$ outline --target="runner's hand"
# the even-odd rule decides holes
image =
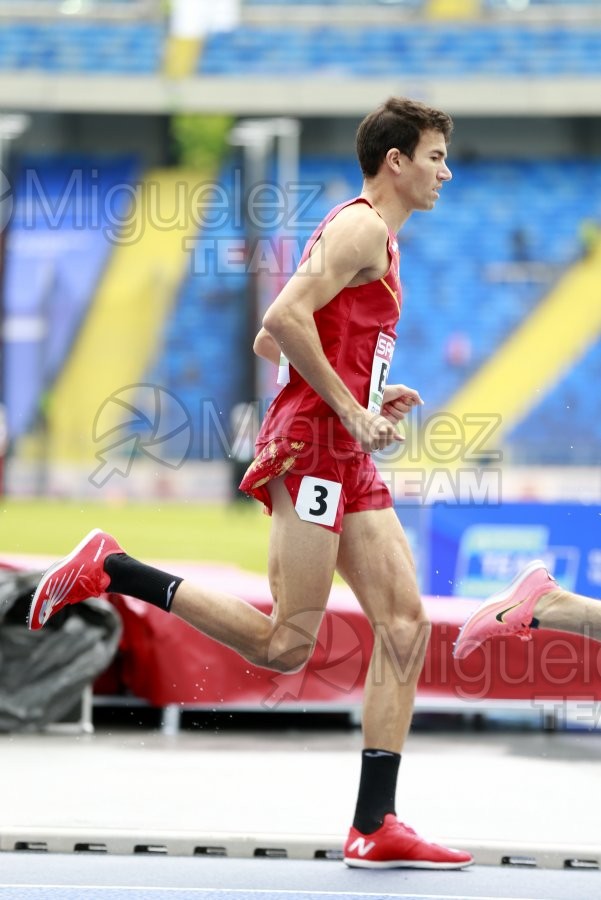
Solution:
[[[382,415],[374,414],[366,410],[359,410],[350,416],[342,419],[343,424],[351,434],[359,443],[363,451],[369,453],[386,447],[395,442],[404,442],[404,437],[398,433],[392,421]]]
[[[417,391],[402,384],[390,385],[385,388],[382,409],[382,416],[394,424],[404,419],[406,414],[410,412],[414,406],[423,405],[423,401]]]

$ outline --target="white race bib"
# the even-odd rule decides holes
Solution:
[[[377,341],[373,359],[368,403],[367,407],[368,411],[375,414],[379,414],[382,408],[384,392],[388,377],[395,346],[395,339],[380,331]]]
[[[298,516],[303,520],[317,523],[322,525],[333,526],[335,522],[340,499],[342,486],[340,483],[325,479],[311,476],[304,476],[301,482],[295,506]]]
[[[285,355],[281,352],[280,357],[277,380],[277,384],[283,386],[287,385],[290,381],[290,372],[289,363]]]

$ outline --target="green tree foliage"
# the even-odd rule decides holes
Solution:
[[[172,117],[170,131],[175,150],[176,161],[181,165],[201,170],[214,169],[218,166],[225,153],[227,146],[227,137],[234,121],[231,117],[224,115],[205,115],[179,114]]]

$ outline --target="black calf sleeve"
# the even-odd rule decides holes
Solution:
[[[362,754],[362,762],[360,782],[357,803],[353,825],[359,831],[365,835],[375,831],[382,825],[385,815],[389,813],[395,813],[395,802],[398,772],[401,758],[400,754],[389,751],[374,749],[365,749]]]
[[[105,560],[104,568],[111,580],[107,590],[113,592],[135,597],[169,612],[175,592],[184,579],[164,572],[140,562],[123,553],[109,555]]]

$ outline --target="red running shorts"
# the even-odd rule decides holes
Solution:
[[[379,473],[370,454],[345,451],[336,457],[324,446],[281,437],[273,439],[259,449],[259,453],[246,472],[239,486],[241,490],[263,503],[268,514],[271,514],[271,499],[267,484],[275,478],[282,477],[299,517],[340,534],[344,515],[360,511],[385,509],[393,506],[391,494]]]

